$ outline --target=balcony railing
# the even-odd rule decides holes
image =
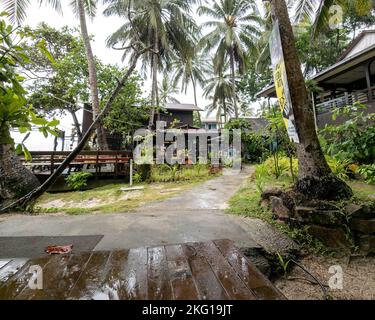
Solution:
[[[370,97],[369,94],[368,89],[357,91],[350,93],[346,93],[333,99],[328,98],[324,101],[318,102],[316,105],[316,109],[318,114],[329,112],[337,108],[346,107],[344,106],[352,105],[356,102],[359,102],[365,104],[371,101],[375,101],[375,85],[371,90]]]

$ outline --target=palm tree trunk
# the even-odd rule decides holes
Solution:
[[[196,106],[198,107],[197,96],[196,87],[196,83],[194,78],[195,77],[191,75],[192,85],[193,85],[194,101]],[[201,116],[199,111],[197,111],[199,121],[201,124]]]
[[[235,71],[234,56],[234,52],[232,47],[230,50],[230,61],[231,75],[232,89],[233,99],[233,103],[235,114],[235,116],[237,119],[239,115],[238,110],[236,98],[236,94],[235,79]]]
[[[299,137],[300,143],[296,145],[299,163],[298,180],[295,187],[297,191],[313,198],[328,199],[336,199],[351,196],[352,192],[349,186],[333,174],[324,157],[315,129],[312,102],[306,88],[300,62],[296,48],[292,27],[291,25],[285,0],[271,0],[271,13],[273,21],[279,21],[280,29],[281,41],[283,49],[285,64],[289,87],[297,130]]]
[[[99,115],[100,111],[97,76],[94,56],[93,54],[90,42],[90,38],[88,33],[85,13],[84,4],[84,0],[77,0],[78,7],[80,24],[82,38],[84,43],[88,65],[90,92],[92,106],[93,112],[93,121]],[[99,121],[96,127],[97,135],[98,146],[100,150],[108,150],[108,144],[106,138],[106,133],[104,128],[101,122]]]
[[[152,58],[152,88],[151,101],[152,107],[151,105],[149,124],[149,129],[150,129],[154,126],[155,116],[155,110],[158,109],[159,105],[158,84],[158,80],[157,76],[159,59],[159,39],[158,32],[156,29],[154,32],[154,46],[153,50],[154,50]]]
[[[9,144],[0,144],[0,207],[23,196],[39,186],[40,185],[38,180],[32,172],[23,165],[18,157],[15,153],[13,146]]]

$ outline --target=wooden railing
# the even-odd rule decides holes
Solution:
[[[130,151],[125,150],[123,151],[82,151],[70,164],[63,174],[68,174],[72,171],[85,171],[94,173],[97,175],[104,174],[108,174],[116,176],[119,175],[124,174],[132,156]],[[25,166],[29,167],[35,174],[41,174],[45,175],[52,174],[56,169],[65,159],[70,153],[69,151],[31,151],[32,160],[28,161],[22,156],[20,157]]]
[[[329,112],[337,108],[340,108],[345,106],[352,105],[356,102],[361,102],[359,103],[365,104],[371,101],[374,102],[375,100],[375,87],[371,87],[370,95],[368,89],[361,90],[343,94],[340,96],[333,99],[329,98],[325,101],[319,102],[316,105],[316,109],[318,114]]]

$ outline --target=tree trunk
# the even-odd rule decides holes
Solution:
[[[159,39],[157,30],[155,30],[154,35],[154,50],[152,60],[152,88],[151,101],[152,107],[151,105],[149,124],[149,129],[150,129],[154,126],[155,116],[155,110],[157,110],[159,106],[158,82],[158,79],[157,75],[158,71],[159,55]]]
[[[39,186],[40,185],[38,180],[32,172],[23,165],[18,157],[15,153],[13,146],[9,144],[0,144],[0,207],[23,196]]]
[[[119,81],[117,86],[106,103],[104,107],[85,133],[82,139],[75,148],[67,157],[48,179],[40,186],[36,188],[21,198],[14,202],[9,205],[4,206],[0,207],[0,214],[16,207],[24,207],[32,201],[34,201],[42,195],[48,188],[54,184],[57,179],[62,173],[76,157],[81,151],[84,147],[90,136],[92,132],[96,127],[99,121],[107,114],[116,98],[124,85],[134,70],[139,57],[149,49],[145,49],[138,52],[136,56],[131,65],[121,80]],[[2,183],[3,179],[0,179],[1,183]]]
[[[81,141],[82,137],[82,132],[80,126],[80,124],[77,118],[77,116],[75,112],[72,108],[68,107],[67,109],[71,115],[73,120],[73,123],[77,133],[78,138],[78,142]]]
[[[232,47],[230,50],[230,60],[231,76],[232,88],[233,100],[233,104],[235,113],[235,117],[238,118],[239,115],[238,110],[236,98],[236,94],[235,77],[235,71],[234,56],[234,52]]]
[[[84,0],[80,0],[76,3],[78,3],[79,18],[80,22],[81,33],[85,48],[88,65],[90,92],[93,114],[93,121],[99,115],[100,111],[98,89],[97,76],[94,56],[91,48],[90,39],[87,28],[85,12],[84,5]],[[98,148],[101,150],[108,150],[108,144],[106,138],[106,133],[104,128],[101,122],[99,121],[96,128],[97,134]]]
[[[280,27],[281,42],[283,47],[285,65],[293,108],[297,132],[298,132],[300,143],[296,145],[299,163],[298,180],[295,186],[296,190],[309,197],[329,200],[348,197],[352,195],[352,191],[348,185],[333,174],[324,157],[315,129],[312,103],[307,91],[301,68],[300,62],[295,45],[295,41],[292,28],[289,17],[285,0],[271,0],[271,12],[274,23],[278,19]]]
[[[196,84],[195,80],[193,76],[191,76],[192,84],[193,84],[194,100],[196,106],[198,107],[197,99]],[[201,124],[201,116],[199,111],[197,111],[199,121]]]

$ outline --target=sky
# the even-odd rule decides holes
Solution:
[[[88,18],[88,29],[90,34],[94,35],[92,46],[94,54],[105,63],[117,64],[120,66],[126,66],[126,62],[123,62],[121,58],[123,53],[106,47],[105,43],[108,36],[116,30],[123,24],[123,20],[118,17],[105,17],[102,13],[105,7],[101,4],[98,4],[97,15],[91,22]],[[47,5],[40,6],[38,0],[30,0],[30,5],[27,11],[27,17],[23,24],[32,27],[36,27],[39,23],[44,22],[53,27],[60,28],[67,25],[71,27],[79,27],[79,22],[69,6],[69,0],[62,0],[63,15],[59,14]],[[48,139],[48,142],[43,140],[42,135],[34,132],[26,143],[30,150],[50,150],[53,145],[53,139]],[[191,86],[186,93],[182,93],[175,96],[181,103],[194,103],[194,96]],[[60,128],[66,131],[69,136],[72,124],[70,115],[60,118]],[[202,110],[210,102],[202,96],[202,88],[197,87],[198,105]],[[194,17],[199,25],[206,19],[195,14]],[[21,134],[14,134],[14,138],[16,143],[22,140]],[[213,113],[208,116],[203,112],[203,118],[215,119],[216,115]],[[150,88],[150,81],[145,80],[145,88]],[[80,120],[82,115],[79,111],[77,115]],[[0,11],[2,9],[0,3]]]

